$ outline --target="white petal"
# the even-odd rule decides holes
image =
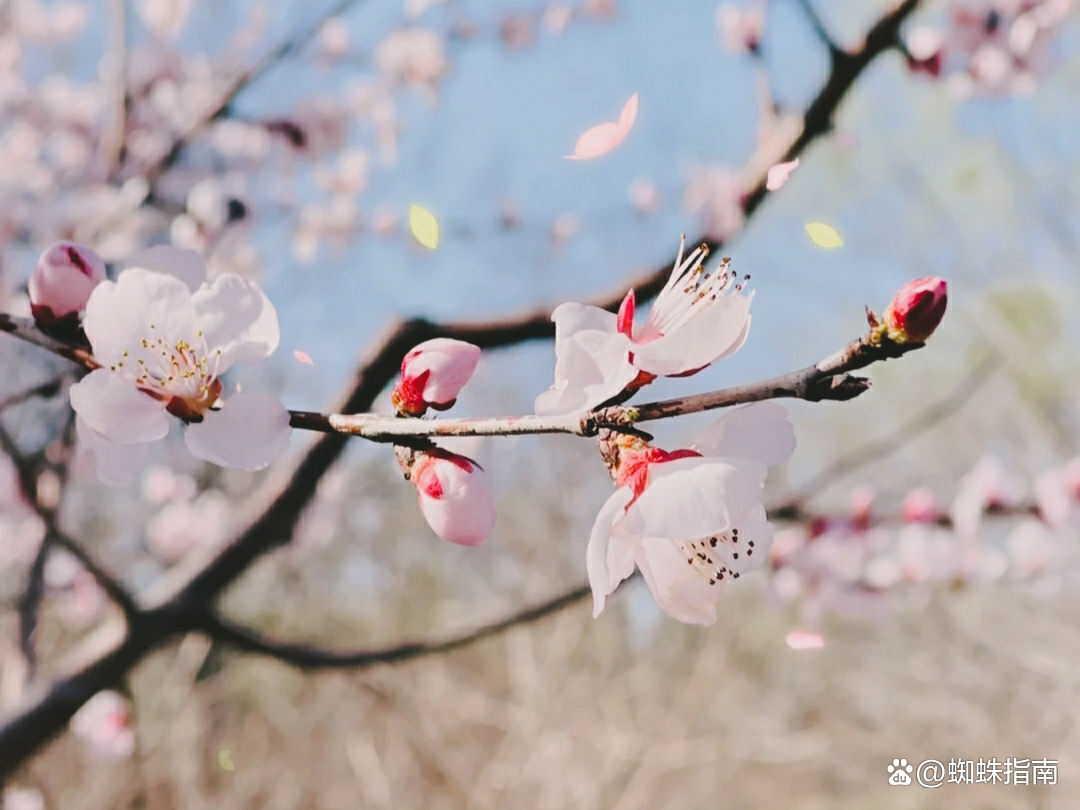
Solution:
[[[686,458],[650,465],[649,483],[644,492],[628,510],[622,526],[627,533],[639,536],[668,537],[695,539],[718,534],[739,523],[761,500],[761,491],[767,471],[763,465],[753,461],[737,459]]]
[[[173,277],[181,281],[194,293],[206,280],[206,267],[204,258],[197,251],[165,245],[158,245],[146,249],[131,256],[125,264],[125,268],[140,268]]]
[[[586,564],[588,576],[594,599],[594,618],[598,616],[604,608],[606,597],[614,591],[621,582],[631,575],[634,569],[633,548],[624,535],[613,536],[612,530],[613,524],[624,512],[633,495],[629,487],[621,487],[605,502],[594,523],[586,551]]]
[[[771,466],[781,463],[791,455],[796,444],[793,426],[788,422],[786,408],[774,402],[758,402],[736,408],[726,414],[703,433],[691,447],[706,456],[725,456],[749,459]]]
[[[535,413],[548,415],[571,413],[596,406],[622,392],[637,375],[637,370],[629,360],[630,339],[617,331],[616,316],[599,308],[573,303],[559,305],[552,316],[556,324],[556,353],[555,384],[536,399]]]
[[[129,269],[121,273],[116,282],[105,281],[98,285],[87,303],[84,326],[95,356],[103,365],[110,367],[126,361],[134,373],[135,356],[141,352],[142,340],[164,339],[174,341],[178,338],[193,340],[197,330],[190,290],[175,278],[142,269]],[[131,352],[131,357],[125,357],[124,352]]]
[[[675,375],[702,368],[735,352],[745,340],[750,320],[752,292],[747,294],[727,295],[704,307],[691,319],[662,337],[649,343],[633,345],[634,363],[638,368],[657,375]]]
[[[688,565],[685,554],[675,543],[665,538],[645,537],[640,540],[637,556],[637,563],[658,606],[672,617],[682,622],[707,626],[714,624],[717,618],[715,604],[724,586],[720,582],[710,585],[707,577],[698,572],[695,566]]]
[[[112,442],[98,434],[79,417],[76,417],[76,435],[81,449],[93,457],[98,478],[107,486],[122,487],[131,483],[144,466],[149,447],[148,443],[136,444],[120,444]]]
[[[767,518],[767,514],[763,504],[757,503],[748,513],[735,523],[734,528],[738,528],[738,541],[733,542],[728,531],[715,548],[715,552],[729,570],[742,574],[759,568],[768,561],[769,555],[773,540],[773,528]]]
[[[265,360],[277,347],[281,336],[275,309],[256,283],[231,273],[226,273],[199,289],[192,297],[195,313],[210,352],[220,349],[222,354],[219,367],[222,371],[236,362],[255,363]]]
[[[107,440],[121,444],[135,444],[151,442],[165,437],[169,429],[169,420],[165,411],[165,403],[155,399],[137,389],[133,383],[117,374],[104,369],[96,369],[70,389],[71,406],[87,425]]]
[[[247,470],[262,469],[279,458],[287,451],[291,435],[289,411],[274,397],[268,394],[242,393],[230,396],[220,411],[210,411],[205,414],[202,422],[189,425],[186,430],[185,439],[190,452],[199,458],[224,467]]]

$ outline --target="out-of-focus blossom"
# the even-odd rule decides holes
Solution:
[[[602,612],[607,597],[638,567],[660,608],[679,621],[709,626],[716,621],[716,603],[726,581],[767,563],[773,533],[760,498],[768,466],[784,460],[794,449],[794,433],[782,407],[773,403],[758,403],[733,410],[702,435],[691,450],[671,453],[645,446],[623,446],[617,454],[615,477],[619,487],[600,510],[589,540],[586,563],[594,600],[594,617]]]
[[[482,544],[490,536],[496,521],[496,511],[492,491],[485,472],[477,463],[465,457],[440,449],[417,452],[409,471],[410,479],[418,491],[421,511],[429,525],[436,535],[449,542],[470,546]]]
[[[1019,504],[1024,494],[1025,486],[1023,480],[1009,469],[996,457],[986,454],[961,480],[958,492],[950,509],[950,515],[957,534],[963,539],[977,540],[982,517],[986,511],[1011,508]]]
[[[541,24],[545,30],[554,35],[558,35],[564,32],[573,18],[574,12],[572,6],[559,2],[550,2],[544,9],[541,19]]]
[[[521,208],[517,200],[511,197],[504,197],[499,204],[499,218],[500,226],[507,230],[512,230],[521,226],[523,220],[523,216]]]
[[[348,139],[350,116],[345,106],[326,99],[316,99],[299,104],[289,117],[267,121],[264,125],[267,131],[283,138],[290,147],[313,158],[318,158],[338,151]]]
[[[883,320],[891,340],[900,343],[914,342],[921,343],[928,339],[940,324],[947,306],[947,282],[939,277],[923,277],[906,283],[896,293],[884,313]]]
[[[504,16],[499,25],[499,33],[500,39],[505,47],[511,50],[519,50],[527,48],[533,44],[535,37],[535,27],[530,14],[526,13],[517,13]]]
[[[684,238],[670,278],[657,298],[643,326],[634,326],[635,302],[633,290],[628,293],[616,315],[595,307],[574,303],[561,304],[551,315],[556,325],[556,364],[554,385],[536,399],[535,408],[539,414],[568,413],[596,406],[622,393],[635,381],[644,384],[657,376],[684,376],[698,371],[738,350],[746,339],[750,324],[750,305],[753,294],[745,291],[725,261],[712,273],[702,269],[707,250],[700,246],[684,259]]]
[[[46,810],[45,800],[40,791],[30,788],[9,787],[5,789],[0,797],[0,810]]]
[[[937,523],[944,516],[944,511],[933,491],[927,488],[922,487],[911,490],[905,497],[901,507],[902,520],[906,523],[924,523],[928,524]]]
[[[198,547],[212,547],[220,540],[228,524],[229,517],[232,510],[227,495],[217,490],[208,490],[194,500],[175,500],[165,505],[147,524],[147,546],[154,556],[166,563],[174,563],[182,559],[192,550]]]
[[[129,758],[135,750],[135,736],[132,728],[130,707],[125,699],[114,691],[102,691],[90,698],[72,718],[70,725],[73,734],[88,746],[93,754],[106,760],[117,760]]]
[[[590,17],[597,20],[610,20],[615,18],[618,13],[618,0],[585,0],[582,7],[585,14]]]
[[[370,225],[372,232],[379,236],[388,236],[393,234],[397,230],[399,223],[399,218],[397,213],[390,207],[384,205],[376,208],[371,218]]]
[[[399,29],[383,39],[376,49],[374,56],[376,66],[386,79],[395,84],[419,86],[434,90],[439,81],[450,67],[445,52],[445,41],[441,34],[433,30],[420,27],[408,27]]]
[[[1064,467],[1043,472],[1036,480],[1034,486],[1034,495],[1040,516],[1051,529],[1062,530],[1072,527],[1080,527],[1080,458],[1072,460]]]
[[[633,181],[628,188],[628,198],[631,205],[637,213],[644,216],[653,214],[660,208],[661,202],[659,191],[654,181],[649,178],[639,177]]]
[[[874,489],[869,486],[860,486],[852,492],[849,501],[849,510],[853,528],[859,531],[866,531],[870,526],[872,519],[872,512],[875,495]]]
[[[102,481],[125,484],[140,466],[148,444],[165,437],[169,429],[168,413],[189,423],[185,435],[189,450],[197,457],[224,466],[246,469],[262,469],[286,451],[291,433],[288,412],[273,396],[238,393],[223,401],[221,375],[236,362],[248,364],[264,361],[278,346],[279,332],[276,311],[257,285],[233,274],[223,274],[211,283],[202,283],[206,268],[197,254],[172,248],[158,248],[133,258],[116,282],[103,282],[89,300],[83,325],[97,360],[103,365],[71,388],[70,399],[78,417],[77,431],[94,454]]]
[[[1055,550],[1055,542],[1047,526],[1035,520],[1024,520],[1010,532],[1007,542],[1007,551],[1012,569],[1017,576],[1024,579],[1033,578],[1046,573],[1050,567]]]
[[[59,242],[42,253],[29,280],[28,288],[33,316],[40,325],[47,327],[55,325],[58,321],[75,318],[84,309],[93,291],[106,277],[105,263],[95,251],[85,245],[69,242]]]
[[[197,484],[194,478],[186,474],[177,472],[170,467],[162,465],[155,465],[147,470],[142,482],[142,496],[149,504],[162,505],[172,500],[189,501],[194,497],[197,491]]]
[[[557,249],[560,248],[576,235],[580,228],[580,221],[575,215],[564,212],[556,216],[551,225],[549,235],[552,246]]]
[[[447,0],[405,0],[403,10],[406,17],[410,19],[415,19],[421,16],[430,8],[443,4]]]
[[[136,7],[137,14],[145,26],[160,38],[167,40],[173,40],[182,28],[188,17],[192,6],[192,0],[140,0]]]
[[[716,22],[725,50],[732,53],[757,53],[760,47],[764,31],[765,17],[764,3],[756,2],[749,6],[742,6],[724,2],[716,9]]]
[[[688,213],[699,215],[706,237],[718,241],[726,241],[740,231],[745,223],[744,203],[748,191],[744,180],[738,172],[725,166],[704,166],[695,170],[684,192],[683,206]]]
[[[479,347],[463,341],[445,338],[435,338],[419,344],[406,354],[402,361],[400,379],[392,394],[392,401],[399,413],[415,416],[423,415],[429,408],[442,411],[453,406],[461,390],[471,377],[482,354]]]
[[[350,44],[348,26],[341,17],[334,17],[326,21],[319,32],[319,43],[322,53],[331,59],[340,59],[348,54]]]
[[[977,94],[990,95],[1024,94],[1034,90],[1037,79],[1051,65],[1052,45],[1057,32],[1068,17],[1072,6],[1071,0],[962,0],[954,4],[949,25],[940,33],[927,29],[916,29],[908,41],[909,68],[936,78],[946,76],[953,95],[962,98]]]

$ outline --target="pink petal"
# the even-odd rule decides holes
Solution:
[[[795,630],[786,635],[785,640],[789,647],[795,650],[799,650],[820,649],[824,647],[824,639],[820,635],[799,630]]]
[[[268,394],[247,393],[234,395],[227,400],[221,410],[206,412],[201,422],[189,425],[185,432],[185,440],[189,450],[196,457],[224,467],[247,470],[262,469],[282,456],[288,449],[291,432],[289,413],[276,398]]]
[[[604,123],[591,128],[581,135],[576,144],[574,154],[566,159],[583,160],[597,158],[615,149],[627,136],[636,118],[638,103],[638,97],[635,93],[624,106],[618,123]]]
[[[767,179],[766,188],[770,191],[775,191],[782,187],[787,181],[790,175],[799,164],[799,158],[786,163],[779,163],[770,168],[767,174]]]
[[[297,350],[293,352],[297,360],[302,363],[312,366],[314,365],[313,361],[307,353]]]

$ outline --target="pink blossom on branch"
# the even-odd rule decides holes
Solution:
[[[62,320],[75,320],[80,312],[84,310],[92,292],[106,277],[106,266],[100,256],[89,247],[71,242],[59,242],[42,253],[29,280],[28,288],[33,316],[39,325],[47,328]]]
[[[767,402],[736,408],[716,423],[690,449],[672,453],[648,447],[628,447],[619,451],[615,479],[620,486],[600,510],[588,543],[586,563],[594,600],[594,617],[602,612],[607,597],[638,567],[660,608],[679,621],[709,626],[716,621],[716,603],[726,582],[763,565],[768,560],[773,531],[760,498],[768,467],[786,459],[795,447],[794,433],[782,406]]]
[[[221,376],[235,363],[253,364],[267,359],[280,342],[276,311],[255,283],[226,272],[211,283],[201,282],[205,270],[197,253],[169,248],[156,248],[134,259],[115,282],[102,282],[87,304],[84,327],[96,359],[103,365],[71,388],[71,403],[78,416],[77,428],[82,442],[93,451],[101,479],[112,484],[126,483],[138,469],[148,444],[165,437],[170,429],[169,413],[187,422],[186,444],[194,456],[227,467],[260,470],[286,451],[291,433],[288,411],[271,395],[242,393],[223,398]]]
[[[482,544],[490,535],[496,521],[496,512],[492,492],[485,471],[473,460],[441,449],[418,452],[409,467],[409,477],[418,490],[420,507],[431,529],[441,538],[449,542],[470,546]]]
[[[445,338],[435,338],[417,345],[403,358],[400,379],[392,394],[392,401],[398,412],[405,415],[421,416],[430,408],[442,411],[453,407],[461,390],[473,374],[481,354],[479,347],[463,341]]]
[[[538,414],[564,414],[595,407],[625,391],[632,384],[639,387],[657,376],[683,376],[692,374],[736,352],[745,342],[750,326],[750,305],[754,293],[745,291],[726,260],[715,271],[706,271],[703,263],[709,251],[702,245],[684,259],[684,238],[671,276],[654,303],[644,324],[637,328],[634,323],[636,304],[633,289],[626,295],[617,315],[589,305],[568,302],[556,308],[551,318],[556,323],[556,364],[554,385],[536,399],[535,409]]]

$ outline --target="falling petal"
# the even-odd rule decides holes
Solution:
[[[815,245],[827,249],[832,249],[841,247],[843,243],[841,236],[833,227],[823,223],[817,222],[812,222],[805,225],[806,232]]]
[[[604,123],[591,128],[581,135],[576,144],[574,154],[566,157],[567,159],[582,160],[597,158],[615,149],[627,136],[635,121],[638,107],[638,97],[635,93],[625,104],[617,123]]]
[[[787,634],[785,638],[786,643],[791,649],[799,651],[813,649],[820,649],[824,647],[824,639],[820,635],[799,630],[795,630]]]
[[[409,220],[411,232],[418,243],[429,249],[436,250],[439,240],[439,227],[435,216],[427,210],[414,204],[410,209]]]
[[[312,366],[314,365],[313,361],[309,355],[301,351],[298,350],[294,351],[294,355],[299,362]]]
[[[226,771],[231,772],[235,770],[235,764],[230,760],[231,752],[228,748],[219,752],[218,760],[221,768]]]
[[[790,175],[799,164],[799,159],[797,158],[792,161],[784,163],[777,164],[770,168],[767,174],[767,179],[766,188],[770,191],[775,191],[781,188],[787,181]]]
[[[236,389],[237,393],[241,393],[242,391],[242,387],[239,381],[236,385]]]

